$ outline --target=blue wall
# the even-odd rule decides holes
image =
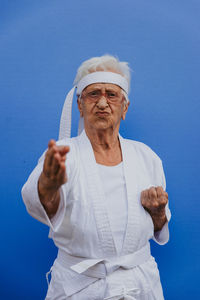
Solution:
[[[72,84],[77,68],[82,61],[91,57],[108,53],[116,55],[122,60],[128,61],[133,69],[132,78],[131,102],[127,119],[121,127],[121,133],[126,137],[142,141],[152,147],[163,160],[167,181],[167,185],[172,213],[170,242],[162,248],[152,242],[152,250],[158,262],[166,299],[197,299],[199,294],[199,277],[200,265],[199,186],[200,181],[199,170],[200,165],[199,152],[200,140],[199,136],[200,114],[199,87],[200,51],[199,18],[200,4],[198,0],[139,1],[133,0],[72,0],[14,1],[0,0],[0,95],[1,167],[0,176],[1,190],[0,299],[44,299],[47,287],[45,277],[56,255],[56,250],[51,240],[47,238],[48,228],[36,221],[27,214],[21,198],[20,190],[51,137],[57,139],[58,134],[59,120],[64,99]],[[78,117],[77,111],[74,105],[74,128]]]

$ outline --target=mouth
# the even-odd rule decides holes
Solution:
[[[97,116],[101,117],[105,117],[109,115],[109,113],[107,112],[103,112],[99,111],[95,113]]]

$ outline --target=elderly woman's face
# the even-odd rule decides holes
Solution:
[[[96,83],[88,86],[84,89],[82,93],[81,98],[78,102],[78,105],[81,116],[84,118],[84,122],[85,128],[104,129],[113,128],[111,129],[119,128],[121,119],[125,120],[125,116],[128,109],[128,105],[125,100],[120,87],[114,84],[100,83]]]

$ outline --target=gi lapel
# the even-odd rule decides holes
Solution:
[[[90,142],[84,130],[78,138],[78,142],[80,151],[81,163],[83,164],[86,177],[87,177],[87,187],[89,190],[89,194],[93,205],[96,222],[97,229],[99,237],[99,247],[102,248],[103,253],[103,257],[116,256],[116,250],[112,234],[108,216],[107,211],[105,205],[105,196],[103,188],[98,171],[98,169],[95,158],[93,150]]]
[[[124,241],[123,247],[121,255],[126,255],[124,254],[133,253],[137,249],[139,237],[138,235],[139,229],[139,199],[140,195],[139,188],[139,178],[138,178],[140,174],[137,159],[137,154],[131,142],[119,136],[121,145],[122,153],[123,158],[124,172],[126,183],[128,203],[128,215],[127,226]]]

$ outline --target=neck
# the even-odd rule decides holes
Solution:
[[[119,146],[118,134],[118,130],[117,129],[114,133],[112,130],[91,130],[85,129],[87,135],[92,145],[94,151],[97,150],[104,150],[104,151],[113,149],[114,148],[117,146]]]
[[[110,130],[89,130],[85,129],[87,135],[91,143],[94,153],[96,160],[96,162],[105,165],[114,165],[118,164],[122,161],[122,157],[119,139],[118,136],[118,130],[114,131],[114,132]]]

